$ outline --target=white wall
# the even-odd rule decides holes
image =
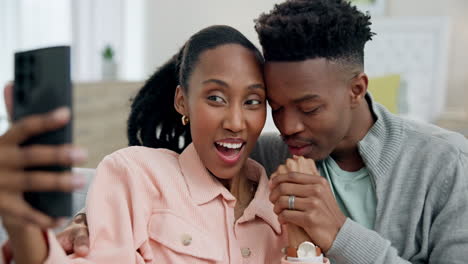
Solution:
[[[283,2],[280,0],[241,0],[231,1],[209,0],[198,1],[188,0],[167,1],[157,0],[148,0],[146,10],[147,21],[146,26],[147,46],[145,47],[147,58],[145,65],[149,74],[158,66],[177,52],[180,46],[195,32],[205,27],[216,24],[224,24],[232,26],[239,30],[257,45],[258,41],[254,28],[254,24],[253,20],[258,17],[260,13],[268,11],[277,3]]]
[[[8,127],[8,123],[4,104],[3,93],[3,88],[6,83],[14,79],[14,52],[51,46],[60,45],[70,45],[72,40],[70,15],[70,0],[49,0],[46,5],[42,0],[1,0],[0,3],[0,135],[4,133]]]
[[[121,80],[142,80],[144,77],[143,73],[144,43],[145,16],[144,7],[146,0],[80,0],[72,2],[73,6],[72,12],[73,24],[73,45],[72,49],[73,53],[73,76],[74,80],[87,82],[102,80],[102,52],[105,46],[111,45],[115,53],[115,61],[118,67],[117,72],[117,78]]]
[[[144,69],[147,76],[174,54],[190,35],[204,27],[215,24],[227,24],[235,27],[243,33],[256,44],[258,44],[257,37],[253,27],[253,19],[257,18],[260,13],[270,11],[276,2],[281,4],[282,0],[257,0],[253,1],[245,0],[228,1],[212,0],[195,1],[191,0],[164,1],[159,0],[146,0],[145,46],[144,51],[145,55]],[[445,1],[435,0],[387,0],[384,14],[391,17],[426,16],[449,16],[452,22],[450,54],[447,99],[446,105],[449,118],[468,118],[468,66],[468,16],[468,0],[449,0]]]
[[[447,0],[443,1],[439,0],[388,0],[386,14],[391,17],[398,16],[446,16],[450,17],[452,23],[451,34],[451,41],[449,51],[448,87],[446,109],[446,118],[461,119],[468,119],[468,25],[468,0]]]
[[[146,12],[147,21],[145,25],[146,35],[147,39],[145,49],[145,67],[146,75],[149,76],[157,67],[161,65],[179,50],[179,49],[192,34],[208,26],[216,24],[224,24],[229,25],[237,29],[249,38],[255,45],[259,46],[253,20],[259,16],[262,12],[266,12],[272,9],[275,3],[279,3],[283,0],[241,0],[231,1],[209,0],[198,1],[188,0],[167,1],[157,0],[147,0],[146,5]],[[268,119],[264,131],[277,131],[271,119],[271,115],[268,112]]]

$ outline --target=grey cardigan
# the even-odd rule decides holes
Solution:
[[[372,231],[349,219],[344,223],[327,255],[333,263],[353,263],[357,264],[370,263],[468,263],[468,142],[463,136],[432,125],[418,123],[394,115],[367,96],[373,112],[377,118],[376,122],[358,146],[359,150],[374,183],[377,201],[375,225]],[[287,148],[278,135],[269,134],[261,137],[252,157],[264,165],[269,176],[288,156]]]

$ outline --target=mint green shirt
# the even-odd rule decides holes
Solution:
[[[319,166],[321,175],[327,178],[330,184],[338,204],[344,214],[351,219],[369,229],[373,229],[374,227],[376,204],[376,197],[369,173],[366,167],[364,167],[358,171],[350,172],[342,170],[334,160],[330,157],[322,161],[322,166]]]

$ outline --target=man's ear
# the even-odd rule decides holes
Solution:
[[[367,92],[368,84],[368,76],[364,73],[359,73],[357,76],[352,79],[350,83],[351,105],[352,108],[356,108],[358,106],[365,100],[365,96]]]
[[[184,92],[182,87],[179,84],[176,88],[176,89],[174,97],[174,106],[177,112],[180,113],[180,114],[188,117],[188,108],[187,106],[188,102],[187,97]]]

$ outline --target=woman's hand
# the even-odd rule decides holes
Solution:
[[[60,191],[69,192],[84,186],[86,179],[81,175],[74,175],[70,172],[24,171],[25,168],[38,166],[57,165],[70,166],[85,161],[86,153],[81,149],[68,145],[55,146],[43,145],[20,146],[26,140],[36,135],[63,127],[70,119],[70,110],[66,108],[61,108],[49,113],[30,116],[12,124],[11,128],[6,133],[0,137],[0,215],[8,222],[13,222],[19,224],[32,223],[42,228],[47,228],[56,225],[56,220],[32,208],[23,198],[23,193],[27,191]],[[6,103],[11,106],[11,98],[5,97]],[[5,91],[5,95],[11,95],[11,91]],[[7,89],[13,89],[10,85]]]
[[[57,238],[59,242],[67,254],[74,254],[79,257],[84,257],[88,255],[89,251],[89,235],[86,217],[85,213],[81,213],[76,215],[73,220],[61,233],[57,234]]]
[[[288,160],[285,165],[281,165],[277,172],[272,175],[270,199],[274,205],[274,211],[279,217],[280,223],[291,223],[301,227],[305,230],[312,240],[312,242],[326,252],[330,249],[339,231],[347,219],[340,209],[337,203],[327,180],[319,175],[313,160],[302,158],[304,157],[296,157]],[[291,195],[295,196],[294,205],[294,210],[289,210],[289,198]]]

